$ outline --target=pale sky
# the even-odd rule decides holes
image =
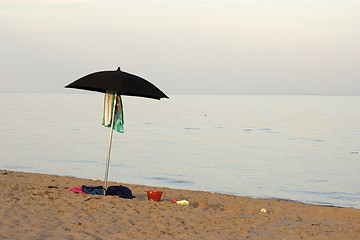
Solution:
[[[140,76],[152,82],[167,94],[355,94],[360,95],[360,0],[150,0],[0,0],[0,92],[56,92],[73,93],[78,90],[63,88],[69,83],[83,76],[96,71],[120,69]]]

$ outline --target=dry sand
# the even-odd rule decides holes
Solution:
[[[325,239],[360,239],[360,209],[319,206],[279,200],[257,199],[205,192],[150,187],[110,182],[110,185],[125,185],[131,189],[136,198],[131,200],[112,196],[86,195],[68,191],[70,188],[85,185],[97,186],[102,185],[101,181],[49,175],[0,170],[0,192],[1,196],[0,219],[0,239]],[[144,190],[156,189],[164,191],[161,202],[148,201]],[[192,206],[184,206],[171,203],[171,198],[188,199]],[[264,207],[268,213],[260,212]]]

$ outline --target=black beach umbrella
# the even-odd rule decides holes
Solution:
[[[116,71],[102,71],[93,73],[85,76],[71,83],[64,87],[69,88],[74,88],[105,93],[110,92],[114,94],[114,99],[122,95],[135,96],[155,99],[168,98],[163,92],[154,85],[148,81],[138,76],[121,71],[119,67]],[[114,101],[113,108],[111,119],[111,125],[108,154],[107,157],[105,174],[104,185],[104,189],[107,190],[107,183],[111,146],[114,120],[116,101]]]
[[[106,71],[96,72],[83,77],[77,80],[66,86],[66,88],[74,88],[92,91],[102,92],[104,93],[110,90],[118,93],[118,95],[125,95],[134,96],[157,99],[159,100],[162,98],[168,98],[163,92],[154,85],[146,80],[138,76],[121,71],[119,67],[116,71]]]

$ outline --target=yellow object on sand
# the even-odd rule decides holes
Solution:
[[[180,205],[184,205],[188,206],[189,205],[189,201],[185,200],[180,200],[176,202],[176,203]]]

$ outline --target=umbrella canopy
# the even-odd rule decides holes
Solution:
[[[85,76],[64,87],[69,88],[74,88],[92,91],[107,93],[112,92],[114,101],[113,102],[111,121],[111,128],[109,142],[109,146],[106,164],[104,184],[104,189],[107,190],[107,183],[109,166],[111,147],[114,123],[114,118],[116,109],[117,101],[117,96],[121,95],[125,95],[142,97],[155,99],[168,98],[163,92],[151,83],[144,79],[138,76],[121,71],[119,67],[116,71],[106,71],[96,72]],[[105,190],[103,193],[105,194]]]
[[[69,88],[74,88],[92,91],[104,92],[109,91],[113,91],[118,93],[118,95],[125,95],[134,96],[157,99],[168,98],[163,92],[154,85],[148,81],[138,76],[122,71],[121,71],[119,67],[116,71],[103,71],[92,73],[81,78],[64,87]]]

